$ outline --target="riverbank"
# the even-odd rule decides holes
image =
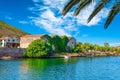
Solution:
[[[67,53],[57,54],[57,53],[49,56],[39,57],[32,57],[32,59],[38,59],[38,58],[42,59],[40,58],[45,58],[43,59],[48,58],[60,58],[73,57],[97,57],[110,56],[120,56],[120,54],[116,53],[110,53],[112,52],[107,53],[109,52],[103,52],[105,53],[102,52],[100,53],[90,53],[92,54],[88,53],[90,54],[80,53]],[[30,57],[25,57],[22,55],[21,57],[13,56],[4,56],[0,57],[0,60],[7,60],[20,59],[29,59],[27,58],[31,59]]]
[[[120,56],[120,54],[116,53],[94,53],[90,54],[78,53],[67,53],[63,54],[55,54],[51,56],[48,56],[48,58],[64,58],[65,56],[72,57],[95,57],[100,56],[98,57],[107,56]]]
[[[94,57],[98,56],[102,56],[100,57],[105,56],[120,56],[120,53],[114,52],[116,51],[112,52],[108,51],[103,52],[101,51],[102,52],[98,51],[100,52],[96,51],[98,52],[93,52],[79,53],[55,53],[51,55],[49,55],[42,57],[33,57],[36,58],[65,58],[66,56],[69,57],[93,57],[96,56]],[[0,48],[0,60],[5,60],[18,59],[29,58],[31,57],[25,57],[23,53],[24,53],[26,49],[22,48]]]

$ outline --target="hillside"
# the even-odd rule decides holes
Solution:
[[[0,37],[5,36],[22,36],[27,34],[29,34],[21,30],[10,25],[2,21],[0,21]]]

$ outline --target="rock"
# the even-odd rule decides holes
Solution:
[[[9,60],[14,59],[10,56],[4,56],[0,58],[2,60]]]

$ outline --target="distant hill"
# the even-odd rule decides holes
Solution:
[[[10,25],[0,20],[0,37],[5,36],[21,36],[29,34],[21,30]]]

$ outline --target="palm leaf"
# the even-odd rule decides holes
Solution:
[[[81,2],[80,3],[76,9],[74,13],[75,16],[77,16],[83,8],[90,4],[93,0],[85,0]]]
[[[107,3],[111,0],[101,0],[93,11],[91,15],[90,15],[88,19],[88,24],[92,19],[93,17],[103,9],[106,4]]]
[[[120,12],[120,3],[119,2],[115,4],[110,11],[106,22],[104,28],[107,29],[109,25],[117,14]]]
[[[79,0],[69,0],[69,1],[65,6],[63,9],[62,14],[65,15],[66,15],[66,14],[73,6],[79,2],[81,1]]]
[[[69,2],[65,5],[64,9],[63,7],[62,15],[66,15],[67,12],[68,14],[68,12],[73,6],[78,4],[78,6],[75,11],[74,14],[76,16],[79,14],[82,9],[83,9],[92,2],[96,0],[69,0]],[[104,27],[106,29],[112,21],[116,15],[120,12],[120,1],[116,1],[115,4],[110,4],[113,6],[109,13],[109,14]],[[92,20],[95,15],[101,11],[104,7],[104,5],[105,5],[109,2],[113,0],[100,0],[100,1],[97,5],[92,13],[89,17],[88,19],[88,23]]]

